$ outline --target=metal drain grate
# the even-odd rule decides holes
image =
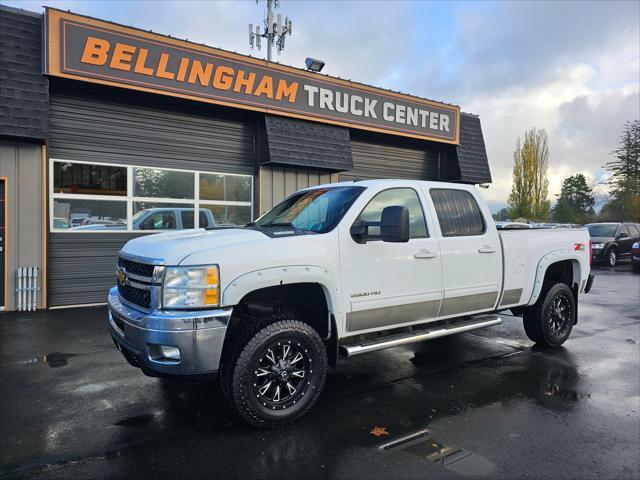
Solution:
[[[424,429],[391,441],[378,447],[382,450],[401,450],[433,463],[439,463],[444,467],[461,475],[468,476],[484,476],[491,475],[495,470],[495,465],[485,458],[480,455],[455,447],[443,444],[434,439],[429,430]]]

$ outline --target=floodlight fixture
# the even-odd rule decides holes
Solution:
[[[324,67],[325,66],[325,62],[321,60],[310,58],[312,57],[307,57],[305,61],[307,71],[318,72],[320,72]]]

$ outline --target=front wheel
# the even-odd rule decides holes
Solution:
[[[227,385],[223,386],[228,393],[227,399],[242,418],[251,425],[261,428],[271,428],[293,422],[310,410],[317,400],[325,383],[327,371],[327,357],[325,347],[317,332],[309,325],[293,319],[282,319],[266,325],[257,331],[238,351],[238,355],[230,359],[229,374],[226,378]]]
[[[550,347],[557,347],[563,344],[568,338],[575,323],[576,308],[573,292],[565,283],[545,284],[535,305],[525,310],[523,317],[525,332],[530,339],[538,344]]]
[[[607,265],[610,267],[614,267],[616,266],[618,257],[617,256],[617,252],[615,249],[611,249],[608,253],[606,259]]]

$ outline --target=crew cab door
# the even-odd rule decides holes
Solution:
[[[443,302],[438,316],[442,317],[463,315],[493,309],[497,302],[502,282],[502,256],[500,240],[495,225],[485,204],[477,201],[476,194],[466,190],[450,188],[432,188],[424,187],[425,193],[429,198],[438,223],[443,275]]]
[[[340,252],[342,289],[346,315],[345,331],[347,335],[358,332],[379,330],[435,318],[439,309],[442,293],[440,252],[438,242],[431,233],[428,211],[423,208],[421,196],[415,188],[400,187],[383,190],[374,195],[364,207],[360,207],[356,217],[346,222],[340,233]],[[349,230],[352,225],[363,221],[369,223],[380,222],[383,208],[391,206],[404,206],[409,210],[410,238],[407,243],[384,242],[379,239],[379,226],[369,226],[366,243],[358,243]]]

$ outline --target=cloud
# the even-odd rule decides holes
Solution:
[[[294,20],[294,31],[279,62],[301,67],[307,55],[327,61],[324,73],[456,104],[480,116],[494,182],[482,195],[494,206],[505,205],[511,185],[512,154],[517,138],[533,127],[547,129],[550,142],[550,194],[557,193],[564,177],[581,171],[595,182],[602,194],[605,172],[602,167],[617,144],[623,122],[640,117],[640,3],[628,1],[479,2],[281,1],[280,12]],[[257,56],[265,53],[248,50],[247,23],[258,24],[264,14],[264,1],[257,6],[253,1],[103,2],[51,0],[53,6]],[[3,2],[40,12],[42,1]]]

